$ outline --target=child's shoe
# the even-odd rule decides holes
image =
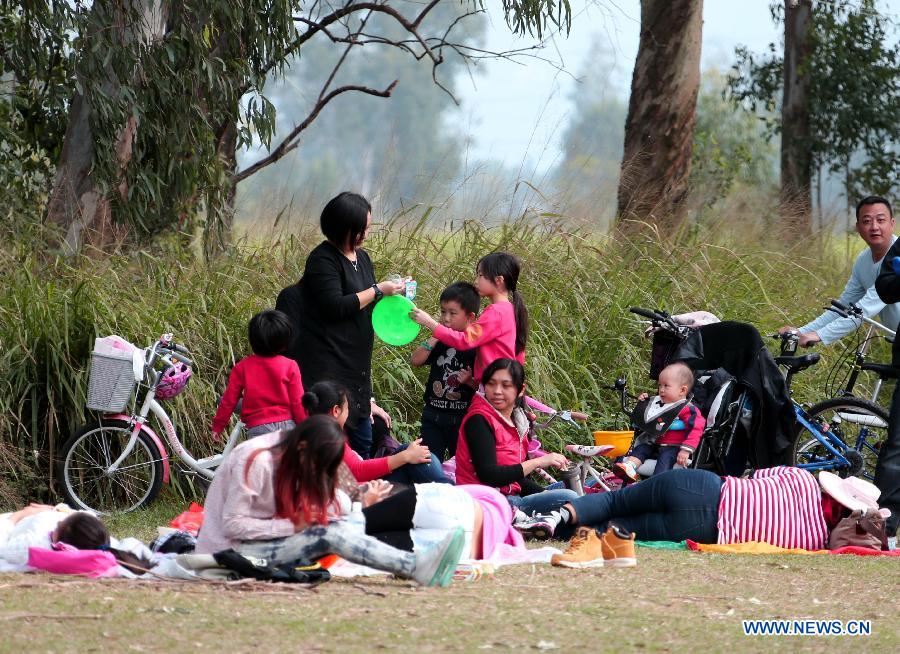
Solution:
[[[569,543],[565,552],[554,554],[551,559],[551,565],[572,568],[581,568],[602,567],[604,563],[604,557],[601,539],[593,528],[579,527]]]
[[[639,478],[636,468],[633,463],[626,461],[615,463],[612,470],[613,474],[625,484],[637,482]]]
[[[552,538],[561,518],[560,512],[553,511],[548,514],[535,514],[529,518],[515,522],[512,526],[522,534],[525,539],[546,540]]]
[[[606,532],[599,538],[605,565],[612,567],[632,567],[636,565],[635,546],[635,534],[627,532],[615,525],[610,525]]]

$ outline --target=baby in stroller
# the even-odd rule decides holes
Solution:
[[[699,445],[706,421],[698,408],[687,399],[695,379],[692,370],[685,363],[677,362],[667,365],[660,373],[658,379],[658,395],[650,398],[645,392],[640,395],[631,417],[636,429],[634,441],[624,459],[613,466],[613,473],[626,484],[637,481],[639,477],[637,469],[648,458],[657,459],[653,475],[672,469],[676,464],[686,468],[690,458]]]

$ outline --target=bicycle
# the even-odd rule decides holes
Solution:
[[[150,504],[170,477],[169,455],[163,442],[147,422],[151,413],[163,427],[165,439],[183,464],[201,480],[212,481],[216,469],[234,448],[243,430],[243,425],[239,420],[231,433],[222,452],[196,460],[180,441],[173,422],[158,400],[170,399],[182,391],[190,377],[193,364],[188,349],[174,342],[172,334],[163,334],[157,341],[143,351],[141,375],[130,372],[131,360],[122,362],[128,369],[114,376],[120,402],[113,399],[88,408],[97,409],[102,413],[98,419],[79,428],[64,444],[60,453],[60,474],[66,499],[76,508],[103,513],[115,511],[128,512]],[[104,381],[95,359],[92,359],[91,388]],[[121,412],[135,389],[132,412],[128,414]]]
[[[888,414],[881,406],[870,400],[849,395],[827,399],[806,408],[791,397],[797,423],[792,450],[792,462],[797,467],[814,472],[824,470],[834,471],[844,477],[860,475],[870,480],[874,477],[874,458],[877,459],[880,446],[886,436]],[[785,382],[789,392],[794,375],[817,364],[820,358],[818,352],[801,356],[783,354],[774,358],[777,364],[786,369]],[[781,353],[795,353],[799,336],[795,331],[771,336],[781,340]]]
[[[850,318],[860,321],[860,327],[864,324],[869,326],[863,338],[857,340],[856,349],[850,349],[849,345],[829,373],[825,388],[833,387],[836,383],[838,372],[848,360],[852,358],[845,386],[833,392],[826,391],[830,394],[837,396],[857,396],[855,392],[856,384],[863,372],[873,372],[878,376],[870,400],[877,404],[881,389],[886,380],[897,380],[900,375],[900,370],[891,364],[873,363],[867,361],[868,352],[872,342],[882,337],[891,344],[897,333],[881,323],[864,315],[862,309],[854,303],[847,305],[832,299],[830,310],[845,318]]]
[[[603,476],[592,464],[594,460],[603,456],[614,448],[608,445],[581,445],[569,443],[564,448],[571,454],[578,456],[581,460],[570,464],[566,469],[560,471],[563,484],[580,495],[590,492],[600,492],[609,491],[610,487],[605,483]],[[550,415],[544,422],[532,421],[528,444],[528,458],[536,458],[545,454],[535,436],[536,431],[547,429],[554,421],[559,420],[580,430],[586,428],[583,424],[589,417],[585,414],[567,410],[559,412],[531,398],[527,398],[527,403],[533,409]],[[559,483],[555,477],[541,467],[534,472],[549,484]],[[608,474],[608,470],[604,465],[604,471]]]

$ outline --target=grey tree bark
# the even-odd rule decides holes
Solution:
[[[665,237],[677,232],[686,216],[697,97],[700,81],[700,64],[703,0],[642,0],[640,44],[634,70],[625,131],[624,151],[618,190],[618,232],[632,235],[652,225]]]
[[[123,238],[126,230],[113,221],[109,192],[103,189],[93,170],[95,139],[91,124],[92,112],[89,99],[79,93],[73,97],[66,131],[47,210],[46,222],[56,234],[55,240],[64,253],[77,253],[86,242],[105,247]],[[164,5],[158,0],[129,0],[130,4],[123,10],[115,3],[98,0],[92,5],[91,11],[109,21],[109,29],[118,34],[123,41],[138,39],[152,40],[162,35],[165,22]],[[120,180],[131,159],[133,142],[138,125],[132,116],[121,128],[114,147]],[[113,96],[119,92],[119,80],[110,72],[102,87],[104,93]],[[138,12],[142,18],[137,25],[131,25],[124,17],[129,10]],[[121,180],[113,190],[123,198],[127,196],[127,188]]]
[[[780,203],[782,232],[791,240],[798,240],[812,232],[812,164],[809,152],[809,123],[807,106],[809,94],[810,82],[804,70],[810,56],[809,30],[812,12],[812,0],[785,0],[784,38],[784,67],[781,131],[781,178]]]

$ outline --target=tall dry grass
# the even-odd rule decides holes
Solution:
[[[592,232],[567,229],[550,217],[532,216],[494,227],[460,220],[452,230],[428,226],[428,210],[407,213],[374,230],[367,244],[380,277],[394,272],[412,275],[419,281],[419,306],[436,312],[438,294],[447,283],[474,277],[474,264],[484,253],[501,249],[516,253],[525,263],[520,287],[530,311],[531,329],[527,362],[529,393],[552,405],[589,411],[593,429],[614,425],[618,419],[614,398],[604,387],[623,374],[636,386],[645,388],[649,346],[628,306],[639,305],[678,311],[705,308],[724,318],[745,320],[767,332],[786,322],[802,323],[814,316],[829,297],[839,292],[849,268],[843,242],[819,239],[793,251],[736,230],[718,239],[686,231],[678,245],[661,245],[653,238],[624,245]],[[93,337],[114,333],[143,346],[166,330],[193,349],[198,367],[189,389],[172,402],[171,413],[190,450],[210,451],[209,425],[216,397],[223,389],[230,365],[249,352],[244,331],[250,315],[273,304],[279,289],[299,279],[306,254],[321,240],[317,230],[306,227],[272,241],[256,232],[209,264],[172,245],[115,256],[86,255],[78,259],[47,259],[27,243],[8,239],[0,251],[5,290],[0,301],[0,464],[7,502],[15,495],[46,498],[53,494],[53,460],[60,445],[86,417],[83,407]],[[425,371],[412,369],[407,361],[412,346],[397,349],[377,342],[373,361],[375,389],[380,402],[394,414],[402,438],[416,435]],[[808,373],[797,381],[801,396],[821,394],[821,380]],[[558,448],[564,440],[588,435],[559,432],[545,435],[546,445]]]

